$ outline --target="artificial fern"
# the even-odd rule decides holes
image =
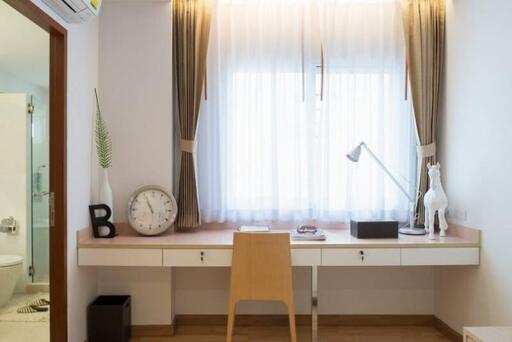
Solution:
[[[102,117],[98,97],[97,91],[95,88],[96,108],[97,106],[96,119],[95,137],[98,162],[101,168],[106,169],[111,166],[112,158],[112,144],[109,132],[105,122]]]

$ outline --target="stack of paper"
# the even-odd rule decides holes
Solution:
[[[239,229],[240,232],[268,232],[270,231],[270,227],[266,226],[240,226]]]

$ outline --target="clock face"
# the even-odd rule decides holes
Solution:
[[[155,186],[149,186],[137,190],[130,200],[128,207],[128,219],[129,223],[135,230],[144,235],[157,235],[169,229],[173,224],[177,214],[177,205],[174,197],[170,195],[160,188]]]

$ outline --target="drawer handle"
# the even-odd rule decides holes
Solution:
[[[361,261],[364,262],[365,254],[364,256],[364,251],[362,250],[360,250],[359,255],[360,253]]]
[[[201,251],[200,254],[200,259],[203,264],[204,261],[204,251]]]

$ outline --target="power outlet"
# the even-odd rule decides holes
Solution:
[[[452,207],[448,207],[446,211],[446,215],[448,219],[455,219],[456,217],[456,209]]]
[[[467,210],[463,209],[458,209],[457,211],[456,209],[455,217],[458,221],[462,221],[463,222],[467,221]]]
[[[467,210],[465,209],[461,209],[452,207],[448,207],[446,211],[446,218],[450,220],[455,220],[459,222],[463,222],[467,221]]]

